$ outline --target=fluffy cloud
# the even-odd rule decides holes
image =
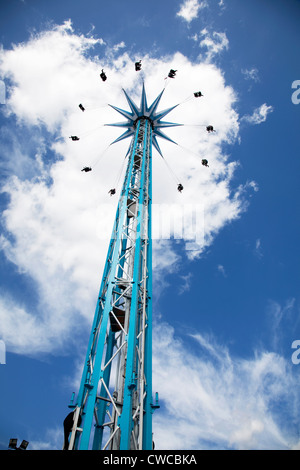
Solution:
[[[229,41],[226,35],[226,33],[213,31],[211,32],[205,27],[199,34],[195,34],[190,38],[199,43],[199,47],[204,49],[205,53],[200,55],[201,59],[209,63],[212,62],[215,57],[220,54],[223,50],[227,50],[229,47]]]
[[[226,278],[227,276],[226,271],[223,265],[220,264],[220,266],[219,264],[217,268],[218,272],[219,272]]]
[[[269,106],[265,103],[259,107],[254,110],[252,115],[246,115],[241,118],[241,120],[246,122],[252,124],[256,125],[266,121],[268,114],[272,112],[275,109],[271,106]]]
[[[10,198],[2,217],[1,247],[7,259],[16,266],[21,276],[29,277],[35,284],[35,304],[31,305],[28,297],[13,300],[10,291],[2,296],[1,335],[10,350],[29,353],[56,350],[70,338],[70,327],[76,315],[78,325],[86,325],[92,316],[118,198],[108,197],[108,190],[116,186],[119,192],[126,162],[124,158],[130,142],[109,145],[120,133],[117,128],[104,127],[105,123],[115,122],[120,119],[108,103],[127,109],[128,105],[122,91],[122,87],[139,103],[141,80],[145,80],[149,104],[165,86],[160,109],[179,104],[169,116],[173,122],[184,123],[182,127],[167,130],[168,135],[176,141],[177,145],[160,140],[164,160],[154,151],[153,203],[156,208],[164,207],[164,216],[175,215],[175,226],[184,225],[183,241],[187,251],[176,252],[168,240],[156,240],[154,254],[154,274],[156,281],[163,280],[165,272],[174,272],[185,254],[191,259],[200,255],[224,226],[241,216],[247,205],[247,193],[253,190],[254,182],[232,188],[232,179],[237,165],[222,150],[224,144],[235,144],[239,131],[238,116],[234,108],[236,101],[234,90],[225,83],[221,70],[211,63],[192,63],[180,53],[164,58],[143,57],[143,71],[137,74],[123,43],[107,48],[102,40],[75,34],[69,21],[1,53],[1,73],[10,85],[5,113],[18,122],[17,133],[12,133],[9,122],[4,130],[5,140],[2,146],[6,155],[12,155],[9,171],[13,172],[2,189]],[[202,232],[193,245],[192,235],[196,235],[193,218],[194,213],[199,215],[197,230]],[[176,80],[164,80],[170,67],[178,70]],[[98,76],[103,67],[109,79],[103,83]],[[192,93],[199,90],[199,76],[203,97],[196,99]],[[86,174],[80,171],[84,165],[92,166],[93,172]],[[205,127],[212,123],[217,131],[208,135]],[[178,180],[185,186],[182,195],[177,192]],[[209,159],[209,169],[201,165],[201,158]],[[68,136],[77,134],[81,139],[73,143]],[[87,111],[81,112],[78,103],[83,103]],[[32,327],[23,328],[24,322]],[[171,228],[169,236],[175,235]]]
[[[54,29],[31,37],[27,43],[14,45],[12,49],[7,51],[2,51],[1,64],[1,71],[4,77],[10,79],[11,85],[8,89],[9,94],[8,105],[5,109],[12,112],[19,121],[32,125],[45,124],[51,132],[62,122],[63,113],[68,111],[77,97],[85,95],[86,89],[85,83],[91,80],[91,73],[94,69],[93,76],[96,82],[97,63],[89,60],[85,56],[88,50],[103,43],[103,39],[95,39],[74,34],[70,21],[66,21],[63,25],[54,27]]]
[[[154,378],[154,389],[159,391],[162,409],[154,413],[154,439],[161,449],[290,449],[297,446],[295,439],[290,437],[294,435],[296,410],[299,406],[297,398],[297,377],[292,373],[290,365],[280,355],[269,352],[257,352],[253,358],[241,360],[233,357],[227,347],[216,342],[214,338],[204,336],[198,333],[186,338],[186,342],[178,338],[170,324],[159,325],[159,331],[155,329],[153,362]],[[276,414],[274,405],[282,401],[286,402],[285,422]]]
[[[256,351],[252,357],[241,359],[234,357],[227,346],[218,342],[212,335],[205,335],[198,332],[179,338],[170,324],[161,322],[154,327],[153,342],[153,391],[159,393],[160,408],[153,414],[153,430],[156,449],[193,450],[223,449],[246,450],[260,449],[277,450],[299,449],[300,443],[297,439],[297,425],[296,418],[299,414],[298,379],[291,366],[282,356],[273,352],[263,351]],[[58,449],[62,440],[62,428],[48,430],[47,440],[42,442],[31,441],[31,448],[36,449]],[[285,412],[283,417],[278,410],[279,403],[285,403]]]
[[[189,23],[194,19],[198,17],[198,13],[200,9],[207,7],[207,2],[205,1],[199,2],[199,0],[186,0],[180,5],[180,9],[176,15],[180,17],[188,23]]]

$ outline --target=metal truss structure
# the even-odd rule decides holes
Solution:
[[[131,110],[130,112],[111,106],[125,117],[128,121],[107,125],[128,128],[115,142],[128,137],[132,137],[128,153],[127,168],[117,209],[91,332],[79,391],[76,402],[70,405],[74,410],[73,425],[68,444],[69,449],[135,450],[152,449],[152,416],[154,409],[158,407],[157,398],[153,403],[152,390],[152,256],[151,227],[152,175],[152,145],[162,154],[155,137],[159,136],[170,140],[159,128],[180,125],[161,121],[175,106],[164,111],[156,112],[163,90],[149,108],[143,84],[140,107],[136,106],[123,89]]]

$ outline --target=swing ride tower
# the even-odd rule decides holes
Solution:
[[[136,450],[153,449],[152,429],[152,413],[158,406],[158,397],[153,402],[152,389],[152,256],[151,223],[152,183],[152,151],[153,147],[162,155],[157,139],[157,136],[174,142],[163,133],[162,128],[181,125],[161,120],[178,105],[160,112],[156,111],[164,91],[163,90],[149,107],[143,83],[140,106],[136,105],[123,89],[130,111],[109,105],[124,117],[126,121],[107,125],[127,129],[114,143],[131,136],[131,143],[127,154],[128,160],[122,189],[120,195],[100,288],[78,395],[75,403],[73,398],[70,406],[73,410],[73,426],[69,438],[68,449]]]

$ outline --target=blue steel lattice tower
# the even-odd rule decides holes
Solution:
[[[114,143],[131,136],[127,168],[118,204],[90,337],[79,392],[75,403],[73,398],[70,406],[73,410],[73,426],[69,439],[68,449],[101,449],[106,450],[152,449],[152,416],[154,409],[158,407],[157,400],[153,404],[152,389],[152,268],[151,215],[152,187],[152,145],[162,155],[156,136],[172,141],[159,129],[181,125],[160,120],[178,105],[157,113],[157,108],[164,90],[159,95],[148,108],[144,83],[139,108],[123,90],[131,111],[126,111],[111,105],[110,106],[126,118],[126,122],[106,124],[127,129]]]

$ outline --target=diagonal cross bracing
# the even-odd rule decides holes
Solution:
[[[151,148],[152,129],[147,120],[141,119],[137,125],[130,154],[122,192],[119,203],[98,300],[93,327],[77,403],[83,420],[82,432],[77,432],[74,448],[85,449],[90,448],[125,449],[136,448],[141,449],[152,445],[152,432],[146,431],[140,417],[144,414],[145,402],[152,402],[151,378],[146,383],[144,365],[139,358],[145,354],[140,349],[145,346],[146,327],[152,315],[148,314],[150,290],[149,277],[144,274],[149,271],[148,260],[145,251],[151,241],[149,218],[151,201],[149,195],[149,176],[151,164]],[[91,439],[91,432],[96,422],[93,441]],[[114,402],[106,401],[110,394]],[[116,373],[116,377],[111,377],[112,369]],[[147,413],[152,413],[149,404]],[[140,384],[144,384],[142,392]],[[107,413],[109,406],[111,411]]]
[[[152,250],[151,227],[152,177],[152,146],[161,154],[156,137],[171,140],[159,129],[179,125],[161,120],[176,106],[157,113],[163,90],[149,107],[143,85],[140,106],[136,105],[124,90],[125,96],[130,108],[130,112],[111,106],[127,120],[112,125],[126,130],[115,142],[119,141],[126,137],[132,137],[128,155],[128,164],[118,205],[100,288],[77,400],[74,405],[76,420],[80,417],[82,422],[81,427],[75,421],[69,443],[69,448],[78,449],[106,449],[111,450],[152,449],[152,412],[159,405],[153,405],[152,398]]]

